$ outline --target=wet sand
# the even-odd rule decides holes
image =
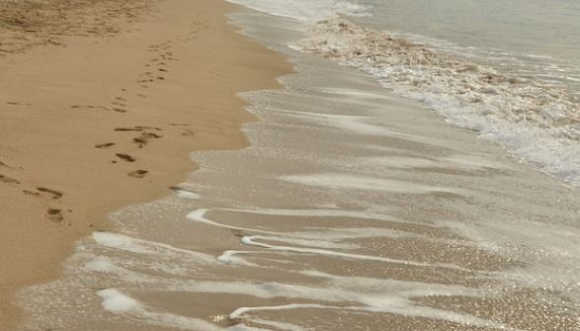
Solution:
[[[33,284],[45,282],[57,276],[75,241],[92,232],[109,228],[106,214],[129,204],[151,200],[167,194],[169,187],[183,179],[185,174],[195,169],[187,153],[195,150],[243,148],[247,142],[239,126],[255,118],[243,110],[245,103],[235,95],[241,91],[276,87],[275,77],[290,71],[285,59],[235,32],[223,16],[234,7],[214,0],[191,1],[167,0],[163,1],[94,1],[75,3],[63,1],[2,3],[0,57],[0,218],[0,329],[9,331],[22,316],[13,301],[14,290]]]
[[[441,117],[415,103],[400,99],[386,92],[376,80],[363,73],[311,55],[299,53],[285,45],[301,36],[293,22],[246,10],[232,17],[247,33],[289,57],[298,73],[279,78],[285,89],[244,93],[250,111],[262,120],[243,127],[252,145],[242,150],[196,152],[191,155],[200,167],[165,198],[121,209],[111,215],[113,227],[107,231],[96,232],[80,241],[59,280],[23,290],[19,297],[29,316],[21,330],[64,329],[135,330],[168,331],[185,330],[236,331],[371,330],[576,331],[579,327],[580,289],[577,284],[579,198],[574,189],[511,158],[498,146],[477,138],[474,132],[449,125]]]

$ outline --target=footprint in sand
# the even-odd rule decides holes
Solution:
[[[60,192],[55,190],[43,187],[37,187],[36,190],[46,195],[55,200],[60,199],[63,195],[64,194]]]
[[[115,143],[102,143],[104,144],[99,144],[95,145],[95,147],[101,149],[105,149],[111,147],[115,145]]]
[[[195,134],[196,133],[192,130],[188,129],[184,130],[183,130],[181,134],[183,136],[194,136]]]
[[[128,176],[140,179],[146,176],[149,172],[150,171],[142,170],[137,170],[128,173]]]
[[[139,145],[140,149],[141,148],[146,145],[152,139],[157,139],[162,138],[162,136],[155,133],[144,131],[146,132],[142,132],[140,136],[135,138],[133,138],[133,142]]]
[[[158,127],[142,126],[137,126],[133,127],[118,127],[114,129],[114,131],[127,132],[135,131],[154,130],[159,131],[163,131],[162,129]]]
[[[35,192],[27,190],[23,190],[22,192],[26,195],[34,196],[36,197],[40,196],[40,193],[39,192]]]
[[[47,218],[51,221],[57,223],[63,222],[64,218],[62,214],[62,211],[59,209],[50,208],[47,212]]]
[[[137,160],[131,156],[127,154],[119,153],[118,153],[114,155],[121,159],[127,162],[134,162]]]
[[[21,183],[17,180],[13,178],[5,176],[0,174],[0,182],[8,184],[19,184]]]
[[[127,128],[129,127],[117,127],[119,128],[115,128],[114,131],[124,132],[137,131],[143,131],[143,129],[139,127]]]
[[[112,107],[110,108],[114,111],[118,112],[123,113],[127,112],[126,106],[127,108],[126,102],[127,100],[123,97],[117,96],[114,101],[111,102]]]

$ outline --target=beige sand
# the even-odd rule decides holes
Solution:
[[[241,148],[247,144],[239,125],[254,118],[243,110],[244,102],[235,96],[240,91],[274,87],[276,77],[291,69],[284,59],[236,33],[222,14],[231,10],[231,6],[216,0],[165,0],[161,2],[134,1],[94,1],[81,2],[49,1],[41,5],[37,3],[2,3],[0,34],[0,263],[0,329],[6,330],[19,319],[19,313],[11,301],[14,290],[25,285],[42,282],[56,276],[74,241],[93,230],[106,227],[106,214],[125,205],[165,195],[168,189],[194,167],[187,154],[192,150]]]

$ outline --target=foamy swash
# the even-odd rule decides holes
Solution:
[[[344,65],[353,66],[378,77],[383,85],[398,94],[421,102],[436,110],[454,124],[478,131],[482,137],[500,143],[546,172],[560,177],[576,186],[580,186],[580,112],[577,100],[562,90],[543,86],[535,82],[503,75],[493,69],[460,59],[454,59],[404,39],[394,37],[384,32],[358,26],[343,18],[335,17],[317,23],[308,30],[308,37],[297,44],[299,49],[335,60]]]
[[[359,26],[337,15],[363,16],[372,14],[372,8],[350,1],[326,0],[321,1],[229,0],[253,9],[284,17],[292,18],[312,26],[306,29],[307,38],[294,45],[297,49],[335,60],[342,64],[358,68],[378,78],[382,85],[399,95],[421,102],[443,115],[450,123],[477,131],[482,138],[497,142],[509,149],[514,155],[527,161],[543,171],[561,178],[575,186],[580,186],[580,108],[576,97],[564,87],[538,78],[527,78],[511,77],[486,66],[418,44],[405,37],[397,37],[393,34]]]

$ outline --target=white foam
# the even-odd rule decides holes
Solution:
[[[128,251],[135,253],[148,254],[153,254],[154,252],[150,249],[141,245],[137,244],[135,240],[129,237],[112,233],[106,232],[93,232],[93,238],[97,244],[105,247]]]
[[[250,326],[248,326],[243,324],[239,324],[227,328],[224,330],[231,331],[275,331],[270,329],[266,329]]]
[[[137,310],[141,308],[141,304],[137,301],[122,293],[116,289],[107,289],[96,292],[98,293],[96,294],[102,298],[102,307],[106,310],[113,313],[123,313],[132,311]]]
[[[493,326],[493,323],[470,316],[416,305],[411,299],[417,297],[435,295],[449,295],[478,296],[482,294],[479,290],[451,285],[419,283],[385,279],[376,279],[357,277],[336,276],[312,270],[301,273],[308,276],[329,279],[328,283],[314,287],[284,283],[245,281],[201,281],[178,279],[169,279],[165,277],[148,277],[147,283],[141,285],[152,291],[204,293],[220,293],[244,295],[267,299],[272,298],[298,299],[334,303],[360,303],[360,306],[343,307],[323,304],[289,304],[281,306],[243,307],[235,310],[230,316],[233,320],[239,318],[252,320],[251,313],[264,310],[305,309],[334,309],[397,314],[408,316],[416,316],[451,321],[473,325]],[[111,313],[124,315],[137,323],[188,330],[225,330],[206,321],[194,318],[156,311],[116,289],[100,290],[97,295],[102,298],[102,307]],[[104,258],[97,258],[87,264],[95,270],[125,274],[122,267],[113,267],[113,263]],[[262,325],[267,325],[279,329],[300,330],[300,327],[273,321],[263,321]],[[238,325],[227,330],[260,330],[242,325]]]
[[[274,311],[294,309],[310,309],[314,308],[333,309],[339,309],[339,307],[335,307],[322,305],[318,304],[286,304],[288,305],[273,306],[251,307],[243,307],[239,308],[234,311],[229,315],[229,319],[233,320],[241,318],[245,315],[255,311]]]
[[[265,230],[242,227],[227,225],[215,222],[205,217],[205,214],[210,210],[201,208],[193,211],[189,213],[186,217],[190,220],[202,223],[213,226],[230,229],[244,231],[248,231],[257,233],[272,234],[277,234],[277,232],[269,231]]]
[[[334,209],[279,209],[265,208],[253,209],[231,208],[224,208],[220,210],[224,210],[243,213],[247,213],[261,215],[284,216],[307,217],[338,217],[353,218],[369,220],[383,221],[390,222],[388,221],[414,224],[413,223],[382,213],[377,213],[369,211],[365,211]]]
[[[498,73],[494,69],[442,54],[407,39],[390,35],[384,32],[361,27],[342,18],[336,17],[319,23],[310,30],[308,38],[296,45],[299,49],[333,59],[344,65],[355,67],[378,78],[382,85],[400,95],[423,103],[439,112],[451,123],[478,131],[481,137],[500,143],[517,155],[524,158],[544,171],[557,176],[580,187],[580,107],[577,100],[564,89],[534,84]]]
[[[91,272],[114,274],[120,277],[123,281],[127,282],[136,283],[149,283],[154,281],[153,278],[130,270],[123,267],[114,264],[110,257],[103,256],[97,256],[83,265],[83,270]]]
[[[133,238],[123,235],[106,232],[93,232],[93,238],[97,244],[105,247],[139,254],[156,255],[172,255],[170,254],[186,255],[187,257],[196,259],[199,263],[212,263],[214,260],[212,256],[206,254],[175,247],[162,243]]]
[[[229,315],[231,320],[247,317],[247,315],[253,312],[266,311],[274,311],[296,309],[321,309],[362,311],[387,313],[406,316],[412,316],[428,318],[453,322],[463,325],[469,325],[481,327],[490,327],[505,330],[510,330],[514,331],[519,329],[510,328],[502,324],[468,315],[450,312],[428,307],[411,307],[405,302],[396,299],[392,300],[379,302],[381,307],[369,307],[349,306],[345,307],[341,306],[332,306],[317,304],[290,304],[277,306],[243,307],[237,309]]]
[[[326,114],[295,111],[290,111],[286,114],[293,117],[299,117],[303,119],[308,119],[317,123],[337,128],[361,135],[366,136],[381,136],[394,137],[415,138],[417,137],[413,136],[391,130],[385,127],[373,124],[365,123],[365,121],[369,121],[373,119],[365,116],[348,115]]]
[[[99,256],[92,259],[83,266],[87,270],[99,272],[111,272],[116,270],[115,266],[113,264],[109,258],[104,256]]]
[[[322,174],[292,175],[282,176],[281,179],[290,182],[308,186],[316,186],[326,188],[353,190],[382,191],[398,193],[421,194],[428,194],[434,192],[444,192],[456,194],[461,194],[462,190],[458,189],[428,186],[415,183],[389,179],[384,179],[366,176],[359,176],[348,174],[334,174]]]
[[[219,223],[206,218],[207,209],[197,209],[187,215],[189,219],[210,225],[225,228],[238,230],[251,233],[260,233],[260,237],[255,235],[252,237],[304,246],[339,249],[354,249],[360,247],[355,244],[341,242],[341,241],[362,238],[373,238],[384,237],[393,238],[414,237],[433,242],[439,242],[449,244],[465,244],[465,241],[460,243],[454,240],[428,237],[412,232],[401,231],[374,227],[344,228],[326,228],[322,229],[314,228],[307,231],[293,232],[277,232],[260,229],[234,226]],[[383,214],[364,211],[353,211],[329,209],[253,209],[223,208],[219,210],[261,215],[308,217],[349,217],[368,220],[390,221],[421,226],[434,226],[429,224],[405,221]],[[216,259],[222,263],[240,265],[251,265],[247,260],[237,257],[245,251],[226,251]]]
[[[482,296],[484,291],[455,285],[451,285],[409,282],[397,280],[357,277],[337,276],[312,270],[301,273],[308,276],[325,278],[331,282],[314,287],[284,283],[268,282],[216,281],[200,281],[159,278],[152,277],[146,288],[155,291],[206,293],[221,293],[245,295],[268,299],[274,298],[298,299],[334,303],[360,303],[360,306],[340,307],[321,304],[292,304],[270,307],[242,307],[230,314],[231,318],[241,318],[252,312],[262,310],[307,309],[334,309],[392,313],[408,316],[418,316],[474,325],[496,325],[491,322],[479,319],[471,316],[417,305],[410,299],[419,297],[445,295]],[[216,327],[212,324],[201,320],[170,314],[157,312],[115,289],[108,289],[97,292],[103,300],[102,305],[108,311],[119,314],[127,314],[150,324],[176,327],[181,329],[192,330],[198,329],[211,330]]]
[[[372,292],[380,293],[386,289],[390,291],[399,293],[405,297],[422,296],[450,296],[457,295],[475,297],[481,297],[487,294],[485,290],[457,285],[453,285],[432,283],[425,283],[392,279],[387,279],[364,277],[334,275],[316,270],[307,270],[299,272],[307,276],[326,279],[330,285],[335,287],[357,291]]]
[[[247,253],[249,253],[245,251],[233,250],[227,250],[217,257],[216,260],[222,263],[243,266],[255,266],[257,265],[251,263],[240,257],[239,256],[239,255]]]
[[[191,330],[197,331],[201,330],[208,331],[224,331],[224,329],[206,321],[199,319],[183,316],[167,313],[160,313],[146,307],[136,300],[122,293],[116,289],[106,289],[97,292],[97,295],[102,298],[102,307],[107,311],[116,314],[126,315],[135,319],[136,322],[164,327],[171,327],[183,330]]]
[[[349,259],[382,262],[407,265],[421,267],[427,267],[431,268],[435,267],[460,270],[468,271],[468,270],[454,265],[446,264],[433,264],[387,258],[378,256],[366,255],[321,249],[284,246],[278,246],[257,242],[256,242],[254,237],[246,237],[242,237],[242,241],[245,245],[269,249],[268,252],[276,251],[285,252],[308,254],[331,256]]]
[[[194,200],[198,200],[201,199],[201,195],[197,193],[189,191],[183,190],[174,190],[178,196],[184,199]]]
[[[383,157],[368,157],[355,159],[361,164],[368,166],[387,167],[403,169],[424,168],[457,169],[460,170],[476,171],[490,169],[508,169],[509,165],[505,164],[501,164],[498,162],[494,162],[473,156],[465,155],[454,155],[452,156],[431,159],[416,157],[399,157],[395,156]]]
[[[252,236],[252,240],[257,240],[281,242],[294,245],[301,246],[314,247],[328,249],[341,249],[346,250],[359,248],[359,246],[355,244],[337,242],[335,239],[353,239],[345,233],[340,234],[338,233],[327,233],[323,231],[317,232],[309,233],[307,238],[297,238],[301,233],[294,233],[291,237],[281,236]],[[375,234],[367,233],[367,236],[363,236],[361,237],[376,236]]]
[[[283,322],[279,322],[271,321],[263,319],[256,318],[252,318],[251,321],[254,323],[256,323],[268,326],[273,327],[278,330],[293,331],[312,331],[315,329],[309,328],[304,328],[300,326],[294,324]]]

